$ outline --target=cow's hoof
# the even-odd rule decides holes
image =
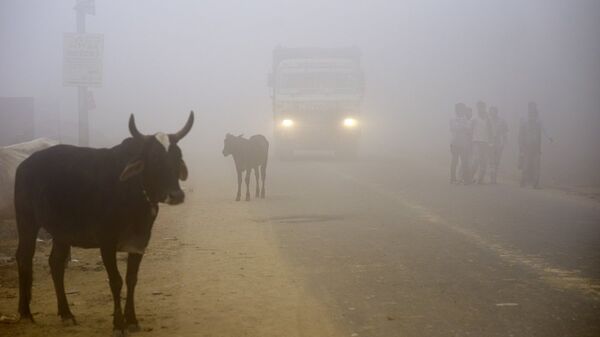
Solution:
[[[239,197],[236,197],[235,201],[240,201],[241,199],[241,197],[237,196]]]
[[[35,321],[32,315],[30,314],[21,314],[19,318],[19,322],[24,323],[28,323],[35,324]]]
[[[141,329],[139,325],[137,324],[128,324],[127,327],[127,331],[131,333],[137,332],[141,331]]]
[[[245,200],[246,201],[250,201],[251,200],[249,196],[247,196]]]
[[[125,337],[127,336],[127,332],[126,330],[122,330],[116,329],[117,330],[113,330],[113,337]]]
[[[69,326],[73,326],[77,325],[77,322],[74,316],[69,316],[71,317],[63,317],[61,318],[63,326],[67,327]]]

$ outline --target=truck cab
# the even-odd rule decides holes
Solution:
[[[331,151],[338,157],[356,157],[361,130],[360,112],[364,91],[364,78],[360,63],[360,50],[356,48],[289,48],[277,47],[273,53],[273,70],[269,78],[273,106],[274,126],[274,147],[280,157],[292,157],[296,150],[312,150]]]

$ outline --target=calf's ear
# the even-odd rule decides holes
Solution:
[[[183,181],[187,180],[188,176],[188,170],[186,165],[184,161],[182,160],[181,159],[179,174],[179,178],[182,182]]]
[[[125,181],[138,174],[142,172],[144,169],[145,163],[141,160],[136,160],[132,162],[131,162],[124,168],[119,177],[120,181]]]

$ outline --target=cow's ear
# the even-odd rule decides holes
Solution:
[[[119,177],[120,181],[125,181],[138,174],[142,172],[144,169],[145,163],[141,160],[137,160],[128,164],[121,173]]]
[[[187,167],[185,163],[182,158],[180,165],[179,175],[179,179],[183,181],[187,180],[188,176],[188,171]]]

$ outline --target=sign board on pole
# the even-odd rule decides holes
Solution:
[[[98,87],[102,85],[102,68],[103,42],[103,34],[89,34],[65,33],[63,41],[63,51],[64,55],[63,60],[63,86],[87,86]]]
[[[76,4],[74,8],[74,9],[78,11],[82,11],[85,14],[91,15],[95,15],[95,1],[93,0],[76,0]]]

